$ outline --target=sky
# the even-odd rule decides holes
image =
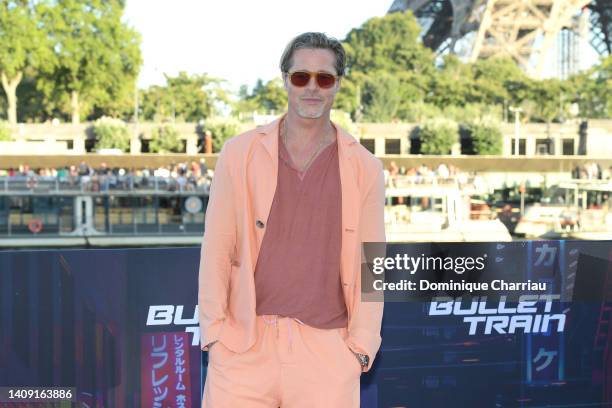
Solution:
[[[351,29],[360,27],[369,18],[386,14],[393,0],[309,0],[305,1],[273,0],[127,0],[125,15],[126,21],[142,35],[141,48],[144,60],[138,83],[140,89],[155,84],[164,85],[164,73],[175,75],[181,71],[196,74],[206,73],[211,76],[227,80],[229,89],[236,90],[243,84],[253,86],[259,77],[265,81],[281,76],[278,65],[284,47],[295,35],[308,31],[320,31],[342,40]]]

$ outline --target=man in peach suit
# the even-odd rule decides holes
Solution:
[[[384,182],[382,164],[350,135],[330,121],[330,112],[345,69],[345,51],[339,42],[320,33],[305,33],[292,40],[283,53],[280,66],[288,99],[288,112],[272,123],[232,138],[224,144],[217,162],[207,210],[199,274],[199,313],[202,349],[210,354],[202,407],[217,408],[292,408],[359,407],[360,374],[370,369],[380,346],[383,303],[362,301],[361,242],[384,242]]]

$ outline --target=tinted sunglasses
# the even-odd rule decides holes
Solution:
[[[309,83],[312,76],[314,76],[317,84],[320,88],[327,89],[332,87],[335,85],[337,78],[335,75],[328,73],[322,72],[296,71],[288,73],[290,81],[294,86],[299,87],[305,87]]]

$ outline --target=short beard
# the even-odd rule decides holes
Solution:
[[[296,110],[298,115],[302,118],[307,119],[317,119],[322,117],[325,111],[325,108],[323,107],[316,111],[309,111],[298,106]]]

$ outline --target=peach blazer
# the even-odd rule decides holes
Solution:
[[[230,139],[224,144],[217,161],[207,209],[199,270],[199,318],[202,350],[212,341],[219,340],[229,349],[235,352],[245,352],[256,342],[256,303],[254,271],[276,188],[278,167],[278,138],[280,117],[270,124],[254,129]],[[384,302],[361,302],[361,242],[385,242],[384,217],[385,192],[382,163],[344,130],[334,124],[337,134],[342,203],[341,281],[348,314],[348,332],[347,347],[370,356],[370,364],[364,371],[369,370],[381,343],[380,334]]]

